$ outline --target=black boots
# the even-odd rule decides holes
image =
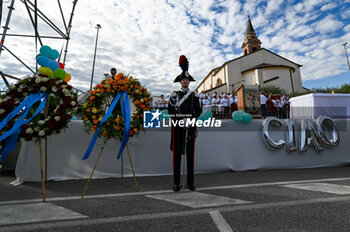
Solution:
[[[180,187],[179,184],[174,184],[173,189],[176,193],[177,192],[180,191]]]
[[[188,184],[188,186],[187,186],[190,191],[195,191],[195,187],[194,184]]]
[[[180,191],[180,185],[178,184],[174,184],[173,188],[174,192],[176,192]],[[188,184],[187,188],[191,191],[195,191],[196,188],[195,188],[194,184]]]

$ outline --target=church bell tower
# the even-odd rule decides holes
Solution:
[[[245,37],[244,41],[242,45],[243,55],[247,55],[252,53],[260,49],[261,49],[261,42],[257,37],[251,22],[250,17],[248,14],[248,21],[246,30]]]

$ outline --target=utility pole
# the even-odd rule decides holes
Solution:
[[[95,46],[94,56],[92,70],[91,81],[90,86],[90,90],[92,90],[93,80],[94,73],[95,61],[96,57],[97,45],[98,41],[99,29],[101,29],[101,25],[99,24],[97,24],[95,28],[97,28],[97,32]]]
[[[347,43],[346,41],[344,44],[343,44],[346,56],[348,67],[350,71],[350,66],[348,56],[346,47]]]

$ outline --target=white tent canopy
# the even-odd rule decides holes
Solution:
[[[290,118],[295,119],[312,119],[316,118],[320,115],[324,115],[333,118],[350,118],[350,94],[341,94],[319,93],[314,93],[291,98],[290,101]]]

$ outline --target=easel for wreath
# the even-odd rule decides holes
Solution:
[[[130,164],[132,171],[137,192],[140,191],[137,181],[128,143],[129,138],[131,137],[141,129],[140,121],[142,120],[144,110],[150,110],[150,105],[149,103],[150,95],[145,87],[144,89],[139,82],[131,76],[126,76],[122,73],[118,73],[118,74],[103,81],[94,87],[94,90],[91,90],[89,94],[90,97],[86,99],[83,109],[85,116],[85,121],[90,129],[94,131],[94,134],[83,158],[83,160],[88,159],[99,136],[104,138],[103,144],[89,178],[81,195],[83,199],[88,187],[108,139],[114,138],[118,138],[121,142],[118,154],[117,159],[121,159],[121,177],[124,178],[124,167],[123,152],[125,148],[127,149]],[[137,110],[131,111],[130,105],[133,103],[129,101],[129,93],[131,98],[133,98],[135,106]],[[107,129],[114,123],[113,127],[117,132]],[[96,118],[96,112],[99,112],[99,119]],[[120,130],[120,124],[123,124],[124,129]],[[99,94],[100,92],[107,93],[103,95]],[[132,121],[137,118],[137,121]],[[123,121],[119,122],[121,118]]]
[[[102,146],[96,161],[89,178],[82,193],[81,198],[84,198],[86,192],[89,184],[92,178],[94,172],[96,168],[100,158],[105,146],[107,141],[104,141],[104,142]],[[136,189],[139,193],[140,190],[138,186],[138,185],[134,169],[132,160],[129,149],[128,144],[127,146],[127,151],[130,163],[131,166],[134,179],[135,187],[136,185]],[[123,159],[121,159],[121,163],[122,171],[123,169]],[[123,176],[123,171],[122,172],[122,178]],[[123,157],[123,155],[120,156]]]

